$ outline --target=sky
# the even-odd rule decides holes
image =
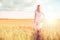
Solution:
[[[15,19],[34,19],[35,11],[38,4],[42,5],[41,6],[41,12],[43,12],[44,13],[46,17],[51,17],[49,18],[55,17],[56,18],[60,18],[60,7],[59,3],[60,5],[60,0],[0,0],[0,18],[4,18]]]

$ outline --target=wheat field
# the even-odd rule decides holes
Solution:
[[[35,40],[36,34],[36,33],[33,27],[34,21],[33,19],[17,19],[19,20],[14,19],[11,19],[7,20],[0,20],[0,40]],[[41,38],[39,39],[44,40],[60,40],[60,20],[56,20],[55,23],[51,24],[49,24],[45,22],[44,23],[40,33]]]

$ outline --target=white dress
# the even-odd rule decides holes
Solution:
[[[34,25],[35,31],[36,29],[39,30],[42,28],[43,22],[43,17],[44,17],[43,13],[39,12],[41,13],[37,12],[36,11],[35,18],[34,22],[35,20]]]

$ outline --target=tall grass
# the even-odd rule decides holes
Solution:
[[[4,23],[2,22],[0,23],[0,40],[35,40],[37,34],[36,34],[36,31],[33,29],[33,26],[29,26],[29,25],[28,26],[14,26],[13,24],[16,22],[14,21],[14,23],[11,24],[9,21],[10,24],[7,26],[6,25],[1,25],[1,23]],[[54,24],[46,24],[45,22],[40,33],[41,38],[40,38],[41,40],[60,40],[60,21],[54,23]],[[13,26],[10,26],[10,24],[13,25]],[[8,24],[8,21],[7,24]],[[30,23],[30,24],[32,24]],[[18,22],[19,23],[19,22]],[[28,23],[27,23],[28,24]],[[17,25],[17,24],[16,24]]]
[[[33,29],[31,28],[19,27],[1,27],[0,25],[0,40],[33,40]]]

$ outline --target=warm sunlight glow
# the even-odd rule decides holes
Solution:
[[[47,22],[49,22],[49,23],[54,21],[55,18],[53,17],[47,17]]]
[[[54,14],[47,14],[46,17],[46,21],[49,23],[53,23],[55,21],[56,17]]]

